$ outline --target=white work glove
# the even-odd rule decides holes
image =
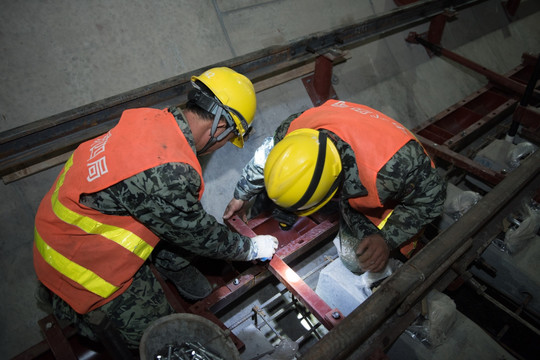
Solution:
[[[260,259],[264,261],[271,259],[278,247],[279,243],[276,237],[269,235],[257,235],[251,239],[256,247],[257,251],[255,259]]]

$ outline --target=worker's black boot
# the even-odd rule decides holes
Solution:
[[[208,296],[213,290],[211,285],[203,274],[190,263],[195,260],[195,256],[186,252],[179,253],[177,249],[164,242],[160,242],[152,254],[154,264],[156,268],[163,276],[174,284],[180,294],[188,300],[200,300]]]
[[[158,266],[155,266],[162,275],[174,284],[180,295],[189,300],[200,300],[208,296],[213,290],[211,285],[207,279],[198,269],[191,265],[188,266],[178,271],[171,271]]]
[[[40,309],[48,313],[52,313],[52,298],[50,290],[44,286],[40,281],[37,285],[36,289],[34,294],[37,301],[37,304]]]

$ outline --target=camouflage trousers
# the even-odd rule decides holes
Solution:
[[[174,313],[167,301],[164,293],[158,281],[153,274],[149,266],[145,264],[135,275],[133,282],[125,292],[113,300],[95,310],[104,312],[125,341],[129,348],[137,349],[144,331],[152,321],[167,315]],[[53,294],[52,299],[53,312],[56,317],[73,323],[82,335],[96,341],[98,341],[90,325],[89,317],[92,312],[82,315],[77,313],[59,297]]]

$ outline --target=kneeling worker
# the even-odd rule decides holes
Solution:
[[[34,263],[38,279],[51,291],[54,314],[75,324],[83,335],[94,338],[89,319],[92,312],[99,310],[105,314],[131,348],[136,348],[144,331],[150,322],[173,312],[148,264],[151,253],[160,271],[175,284],[181,294],[189,300],[202,299],[211,293],[212,287],[204,276],[191,263],[198,256],[219,259],[241,261],[272,257],[278,245],[276,237],[264,235],[249,238],[231,231],[204,210],[200,202],[204,189],[202,170],[197,156],[208,154],[220,148],[228,141],[243,148],[244,135],[251,125],[256,110],[256,98],[251,80],[229,68],[214,68],[192,78],[193,89],[184,110],[174,107],[168,109],[138,108],[124,111],[118,124],[107,133],[80,145],[68,160],[51,189],[40,204],[35,222]]]
[[[379,272],[385,268],[391,250],[399,248],[441,213],[445,197],[445,183],[438,174],[431,160],[413,134],[398,122],[379,112],[366,106],[343,101],[330,100],[320,106],[291,116],[278,127],[273,137],[267,138],[244,169],[233,196],[223,216],[226,220],[235,214],[245,217],[246,203],[256,195],[266,193],[282,213],[307,216],[320,209],[334,197],[338,200],[340,213],[339,254],[342,262],[352,273]]]

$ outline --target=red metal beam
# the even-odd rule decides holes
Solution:
[[[524,107],[519,104],[515,112],[515,118],[520,122],[522,126],[521,133],[522,136],[532,141],[536,142],[540,142],[540,112],[535,108],[528,106]]]
[[[63,332],[58,322],[52,314],[38,321],[40,327],[46,339],[53,354],[56,359],[76,360],[77,358],[69,342]]]
[[[504,1],[501,3],[503,7],[503,8],[510,18],[511,17],[515,16],[515,15],[520,4],[520,0],[507,0],[509,1]]]
[[[294,260],[313,247],[336,233],[339,227],[337,214],[320,211],[312,217],[300,217],[290,230],[285,231],[281,229],[277,221],[268,214],[262,214],[255,218],[251,219],[245,224],[237,215],[225,221],[226,226],[243,235],[250,237],[262,234],[268,234],[276,236],[279,241],[279,247],[274,258],[284,263],[280,257],[289,260]],[[224,329],[225,326],[214,314],[227,306],[264,280],[272,276],[268,262],[253,261],[253,265],[230,280],[225,279],[225,285],[217,288],[207,298],[192,304],[186,303],[175,290],[168,293],[178,297],[172,301],[176,307],[184,307],[188,312],[204,316]],[[310,288],[302,281],[303,286],[289,288],[292,292],[316,317],[320,317],[323,325],[330,329],[342,316],[338,310],[330,309]],[[245,345],[231,333],[231,337],[239,350]],[[338,319],[331,317],[339,315]]]
[[[457,12],[454,10],[446,9],[443,13],[436,16],[432,18],[427,34],[427,40],[435,44],[440,44],[441,42],[443,32],[446,24],[449,19],[455,18]]]
[[[336,93],[331,83],[332,76],[333,62],[331,58],[327,55],[319,55],[315,61],[315,69],[313,75],[308,76],[303,78],[302,81],[314,106],[318,106],[330,99],[337,99]]]
[[[493,185],[497,184],[506,176],[502,173],[496,172],[480,164],[457,152],[482,134],[488,129],[508,116],[517,106],[519,99],[518,94],[508,91],[492,82],[464,99],[443,111],[428,121],[413,129],[413,131],[429,153],[434,156],[441,158],[483,180]],[[520,92],[526,88],[526,84],[531,75],[538,58],[523,54],[523,63],[504,76],[505,82],[499,76],[495,76],[499,83],[512,84],[509,86]],[[523,121],[527,124],[536,121],[522,119],[521,109],[519,109],[513,114],[517,121]],[[534,139],[534,132],[523,126],[522,134]],[[472,67],[481,68],[483,73],[493,74],[488,70],[476,64]],[[424,46],[434,45],[428,43]]]
[[[496,185],[506,177],[502,174],[494,171],[477,163],[465,156],[455,152],[430,140],[417,135],[418,139],[430,154],[439,157],[464,170],[488,182],[493,185]]]
[[[335,326],[344,318],[342,313],[337,309],[333,309],[323,300],[316,294],[314,290],[309,287],[282,259],[275,255],[270,262],[269,269],[292,294],[298,298],[319,321],[329,330]]]
[[[437,55],[446,57],[480,74],[485,76],[493,83],[503,88],[511,91],[521,96],[525,94],[526,89],[526,85],[495,72],[485,67],[443,47],[428,41],[421,36],[414,32],[411,32],[406,40],[413,43],[415,42],[422,45]],[[534,91],[532,96],[538,98],[540,95],[539,91]]]

